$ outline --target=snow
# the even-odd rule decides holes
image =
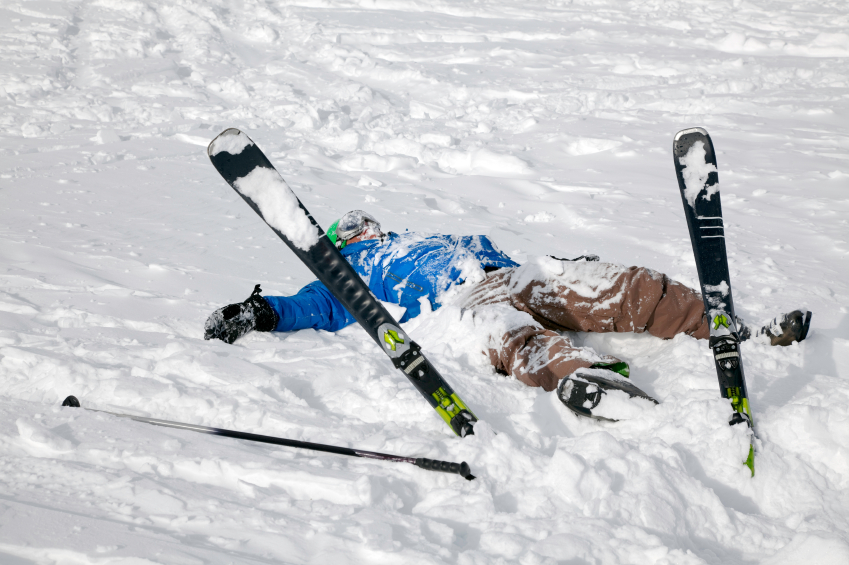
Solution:
[[[228,129],[223,132],[209,144],[208,154],[212,157],[217,155],[222,152],[226,152],[235,155],[241,154],[246,147],[254,145],[250,138],[240,131],[233,129]],[[191,138],[181,137],[181,139],[192,143]]]
[[[272,227],[278,230],[284,235],[297,247],[306,251],[318,242],[320,235],[319,230],[311,222],[300,206],[297,198],[276,170],[263,167],[256,167],[249,174],[234,181],[234,185],[240,193],[250,198],[258,207],[265,221]]]
[[[719,182],[706,187],[710,173],[717,172],[717,168],[706,160],[706,151],[704,142],[698,141],[691,146],[686,155],[679,159],[683,167],[682,174],[685,183],[684,196],[691,207],[695,210],[695,201],[704,189],[705,193],[702,198],[708,200],[719,191]]]
[[[727,282],[723,280],[717,285],[704,285],[704,289],[709,293],[718,293],[723,297],[727,297],[730,291],[730,287]]]
[[[573,262],[556,260],[549,257],[535,257],[516,269],[512,275],[509,283],[511,291],[518,292],[539,281],[549,281],[546,285],[534,284],[531,294],[539,300],[556,293],[561,288],[560,292],[568,292],[587,299],[587,305],[592,301],[593,306],[590,311],[601,311],[621,301],[623,289],[602,301],[597,300],[603,293],[614,287],[614,280],[623,270],[619,265],[600,262]]]
[[[663,1],[390,0],[386,1],[6,0],[0,9],[0,259],[0,563],[506,563],[845,564],[849,558],[849,272],[846,261],[849,173],[849,9],[843,0]],[[754,326],[799,307],[815,312],[808,341],[779,349],[756,337],[741,347],[759,438],[754,479],[743,464],[748,445],[744,430],[728,426],[729,404],[720,398],[709,348],[685,335],[665,342],[644,334],[569,335],[576,344],[629,361],[633,383],[660,401],[615,424],[578,420],[552,395],[495,374],[479,351],[508,317],[465,313],[450,303],[403,326],[481,420],[475,436],[458,440],[359,327],[328,333],[253,334],[232,345],[202,340],[203,321],[217,307],[245,299],[258,281],[267,294],[291,294],[314,278],[211,167],[204,146],[230,126],[251,136],[322,227],[358,207],[376,215],[386,230],[487,236],[528,269],[543,267],[538,257],[598,254],[604,262],[647,266],[694,287],[698,282],[672,161],[671,139],[682,128],[705,127],[716,147],[736,312]],[[71,393],[91,408],[396,454],[469,463],[476,481],[399,464],[306,452],[154,426],[59,405]]]

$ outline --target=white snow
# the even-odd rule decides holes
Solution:
[[[616,303],[621,300],[622,290],[603,301],[596,301],[602,294],[613,287],[613,281],[623,270],[619,265],[601,262],[578,262],[562,261],[547,257],[535,257],[516,269],[510,280],[510,288],[516,293],[536,282],[549,281],[548,285],[533,285],[533,295],[544,297],[554,292],[553,287],[558,287],[582,297],[586,297],[588,303],[592,302],[593,306],[589,311],[607,309],[611,303]]]
[[[245,148],[254,145],[250,138],[238,130],[230,129],[224,132],[213,140],[209,147],[208,154],[214,156],[222,152],[226,152],[235,155],[241,154]],[[192,138],[183,134],[177,134],[181,140],[191,140]]]
[[[534,223],[534,222],[541,223],[551,222],[555,220],[555,216],[547,212],[539,212],[539,213],[531,215],[526,216],[524,219],[525,222]]]
[[[684,196],[691,207],[695,208],[695,201],[704,189],[705,194],[701,197],[708,201],[719,190],[719,182],[706,187],[710,173],[717,172],[717,167],[706,161],[706,151],[704,142],[696,141],[684,156],[679,158],[680,162],[683,167],[682,174],[685,184]]]
[[[729,295],[730,287],[727,282],[723,280],[717,285],[705,285],[705,290],[708,294],[708,304],[718,310],[709,309],[708,315],[712,318],[719,314],[727,313],[728,306],[725,302],[725,298]],[[720,331],[724,333],[724,331],[720,327]]]
[[[849,163],[849,8],[844,0],[545,1],[151,0],[6,0],[0,23],[0,562],[13,564],[212,563],[692,564],[845,565],[849,557],[849,269],[847,262]],[[529,269],[544,268],[538,257],[597,254],[610,263],[645,265],[692,286],[698,281],[671,158],[672,137],[683,128],[704,127],[715,141],[736,312],[753,326],[800,307],[815,312],[808,341],[779,349],[756,337],[741,348],[760,437],[754,479],[742,464],[748,444],[744,430],[728,426],[729,404],[721,399],[707,344],[682,336],[665,342],[643,334],[570,335],[578,345],[628,360],[635,384],[662,402],[612,425],[578,420],[551,395],[494,373],[480,351],[516,311],[473,315],[449,304],[403,326],[482,421],[475,437],[458,440],[362,330],[251,335],[232,345],[202,340],[203,321],[217,307],[245,299],[258,281],[267,294],[293,294],[313,277],[213,169],[203,146],[230,126],[246,133],[260,147],[322,226],[359,207],[375,214],[386,230],[486,235]],[[395,464],[251,444],[58,406],[69,393],[93,408],[372,450],[470,463],[476,481]]]
[[[704,288],[708,293],[718,293],[724,297],[728,296],[731,289],[727,282],[723,280],[719,284],[715,285],[705,285]]]
[[[318,242],[320,234],[318,229],[310,222],[308,217],[300,207],[297,198],[276,170],[263,167],[256,167],[247,176],[239,178],[233,183],[240,192],[254,201],[262,213],[263,217],[268,224],[283,233],[295,246],[306,251]]]

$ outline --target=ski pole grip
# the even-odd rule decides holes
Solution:
[[[428,458],[417,458],[414,464],[419,467],[428,470],[448,473],[457,474],[469,480],[473,480],[475,477],[471,474],[469,465],[465,462],[457,463],[427,459]]]
[[[79,400],[75,396],[71,395],[64,399],[62,406],[65,407],[81,407]]]

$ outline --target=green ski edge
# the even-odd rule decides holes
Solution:
[[[754,423],[749,405],[748,398],[742,396],[742,390],[738,387],[734,387],[726,389],[727,398],[729,399],[734,410],[750,423],[750,430],[753,430]],[[744,464],[750,469],[752,478],[755,473],[754,462],[754,437],[752,437],[749,452]]]
[[[710,341],[718,374],[722,375],[721,379],[723,396],[728,399],[734,412],[729,424],[734,425],[745,423],[751,435],[750,448],[744,464],[749,468],[753,477],[755,472],[754,467],[754,421],[746,389],[742,370],[737,329],[730,316],[721,312],[713,312]]]
[[[751,477],[754,477],[755,473],[754,450],[754,443],[751,443],[749,453],[747,458],[744,462],[746,466],[750,469],[751,473]]]

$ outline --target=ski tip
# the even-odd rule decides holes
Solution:
[[[704,128],[697,127],[680,130],[675,136],[673,142],[673,154],[679,161],[688,154],[691,148],[700,141],[704,144],[706,151],[705,161],[715,166],[715,157],[713,153],[713,148],[712,141],[709,134]],[[683,180],[679,179],[679,186],[685,186],[680,184]]]
[[[707,131],[703,128],[699,127],[693,127],[695,128],[690,128],[679,131],[675,136],[674,139],[676,142],[682,137],[689,134],[697,133],[707,137],[709,135]]]
[[[232,155],[238,155],[247,147],[254,145],[251,139],[237,128],[228,128],[211,141],[207,149],[207,153],[210,158],[215,156],[222,152],[226,152]]]
[[[74,395],[70,395],[65,398],[62,404],[63,407],[82,407],[79,401]]]

